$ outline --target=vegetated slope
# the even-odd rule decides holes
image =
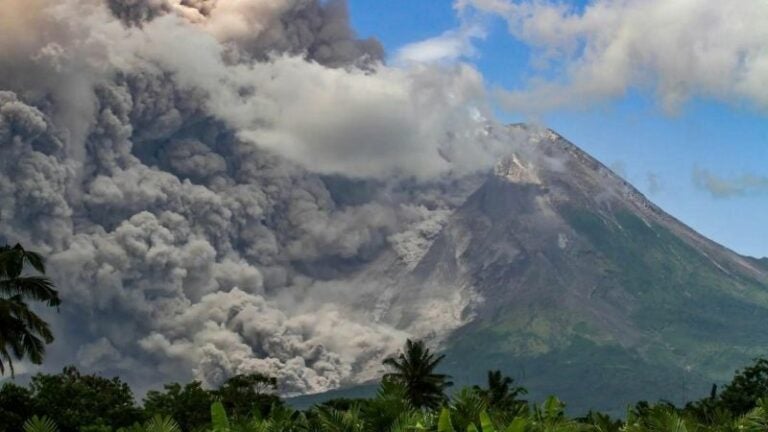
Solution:
[[[543,131],[526,148],[499,164],[495,172],[453,215],[412,273],[423,285],[465,284],[477,299],[465,312],[470,322],[452,334],[444,344],[448,370],[459,383],[480,382],[488,369],[501,369],[532,389],[534,399],[552,392],[562,396],[575,412],[594,408],[620,413],[631,400],[663,398],[674,401],[705,395],[712,383],[727,380],[736,368],[768,352],[768,268],[759,260],[743,257],[699,235],[648,201],[643,195],[604,166],[553,131]],[[400,304],[415,303],[421,292],[417,288],[401,294]]]

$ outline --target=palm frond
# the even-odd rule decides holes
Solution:
[[[437,432],[454,432],[453,426],[451,420],[451,413],[448,408],[444,407],[441,411],[439,416],[437,428]]]
[[[162,416],[158,415],[149,420],[144,426],[145,432],[182,432],[177,422],[171,418],[167,416]]]
[[[52,282],[49,278],[42,276],[21,276],[0,281],[0,294],[8,296],[19,296],[24,300],[32,300],[44,302],[50,307],[55,307],[60,305],[61,301],[56,290]]]
[[[229,420],[227,416],[226,411],[223,405],[220,401],[215,401],[211,406],[212,432],[230,432],[230,425]]]
[[[39,417],[35,415],[29,419],[24,423],[23,428],[24,432],[58,432],[58,428],[56,424],[50,418],[43,416],[44,417]]]

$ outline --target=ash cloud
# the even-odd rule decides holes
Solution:
[[[482,77],[467,65],[395,67],[382,65],[380,47],[375,41],[357,39],[348,22],[345,2],[246,0],[227,2],[151,0],[35,0],[28,2],[13,0],[0,20],[0,235],[13,242],[19,241],[48,255],[50,273],[65,300],[61,314],[50,317],[59,331],[47,367],[76,362],[88,370],[119,373],[141,389],[165,380],[197,378],[213,387],[235,373],[262,372],[277,376],[285,393],[315,392],[376,376],[382,358],[397,348],[414,328],[401,328],[386,319],[387,298],[381,299],[381,287],[361,276],[361,268],[407,267],[424,252],[454,209],[478,182],[477,172],[487,169],[506,148],[505,137],[490,133]],[[432,328],[451,329],[462,323],[455,315],[437,316]],[[356,200],[339,199],[361,187]]]
[[[321,1],[317,0],[291,0],[269,1],[240,0],[232,1],[202,0],[107,0],[111,12],[128,26],[142,26],[160,16],[173,13],[207,31],[224,44],[236,49],[229,53],[230,60],[241,60],[245,58],[266,59],[270,53],[286,53],[303,56],[308,59],[330,67],[359,66],[383,60],[384,54],[383,47],[375,38],[358,39],[349,24],[349,16],[346,2],[342,0]]]

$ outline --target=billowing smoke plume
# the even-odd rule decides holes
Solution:
[[[138,385],[194,377],[214,386],[235,373],[262,372],[277,376],[285,392],[312,392],[375,376],[383,357],[398,348],[410,330],[424,328],[450,329],[460,324],[463,295],[454,288],[428,305],[435,326],[388,317],[387,308],[396,296],[359,270],[408,266],[418,259],[445,222],[449,212],[471,189],[473,173],[488,167],[505,148],[496,135],[489,133],[482,78],[466,65],[385,67],[377,41],[357,39],[349,25],[345,2],[312,0],[31,0],[9,0],[0,21],[0,235],[8,241],[20,241],[49,255],[50,271],[66,303],[55,317],[58,341],[52,352],[50,367],[72,361],[87,369],[119,373]]]
[[[306,59],[330,66],[359,65],[383,59],[383,48],[376,39],[359,40],[349,26],[346,1],[334,0],[322,4],[316,0],[275,0],[263,1],[241,0],[107,0],[110,10],[128,25],[142,26],[146,22],[168,13],[175,13],[189,21],[198,24],[222,43],[236,45],[238,58],[243,55],[263,59],[270,53],[303,54]]]

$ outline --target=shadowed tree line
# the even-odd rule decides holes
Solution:
[[[58,374],[36,374],[27,387],[6,382],[0,389],[0,431],[17,432],[276,432],[280,431],[365,432],[385,431],[484,432],[591,431],[599,432],[638,431],[660,432],[673,431],[768,431],[768,360],[761,359],[737,373],[732,381],[719,392],[715,386],[709,396],[681,407],[665,402],[640,402],[628,408],[626,418],[621,420],[595,411],[575,418],[567,417],[564,403],[553,396],[540,403],[531,403],[523,399],[526,390],[498,371],[489,371],[486,385],[461,388],[450,396],[445,392],[451,384],[450,377],[437,372],[442,356],[435,355],[422,342],[409,340],[401,353],[384,361],[390,372],[383,377],[376,395],[371,398],[331,400],[302,411],[294,410],[278,397],[276,379],[260,375],[239,375],[231,378],[218,390],[205,389],[199,382],[167,384],[162,390],[148,392],[141,405],[137,404],[130,387],[119,379],[83,374],[73,367],[68,367]]]
[[[202,430],[211,423],[210,408],[215,401],[220,401],[233,418],[241,419],[253,416],[267,416],[275,409],[283,408],[283,402],[275,393],[277,388],[276,379],[257,374],[234,376],[217,390],[204,389],[199,382],[166,384],[163,390],[148,392],[141,406],[137,405],[131,388],[118,378],[107,378],[95,375],[82,374],[75,367],[66,367],[60,374],[36,374],[26,387],[7,382],[0,389],[0,431],[21,431],[25,422],[34,416],[52,420],[60,432],[108,432],[146,422],[156,416],[173,418],[179,429],[185,431]]]
[[[760,359],[737,373],[720,393],[714,384],[709,396],[681,407],[663,401],[655,403],[641,402],[628,408],[625,420],[614,419],[603,413],[591,412],[579,418],[569,418],[565,412],[565,404],[553,396],[540,403],[531,403],[521,398],[528,392],[499,371],[489,371],[486,385],[462,388],[449,396],[446,392],[453,384],[448,376],[437,371],[444,355],[436,355],[421,341],[408,340],[400,353],[382,362],[390,371],[383,376],[376,395],[371,398],[331,400],[303,411],[292,410],[278,395],[278,384],[275,378],[257,374],[233,376],[217,389],[205,389],[200,382],[166,384],[163,390],[148,391],[141,404],[137,404],[131,388],[120,379],[80,373],[75,367],[66,367],[60,374],[35,374],[27,387],[8,382],[0,386],[0,432],[313,432],[394,432],[417,431],[452,432],[535,432],[586,431],[605,432],[768,431],[768,360]],[[52,282],[46,276],[42,257],[17,245],[0,247],[0,374],[14,374],[13,361],[25,359],[36,364],[42,363],[46,345],[54,339],[48,324],[30,308],[29,301],[56,308],[60,300]]]

